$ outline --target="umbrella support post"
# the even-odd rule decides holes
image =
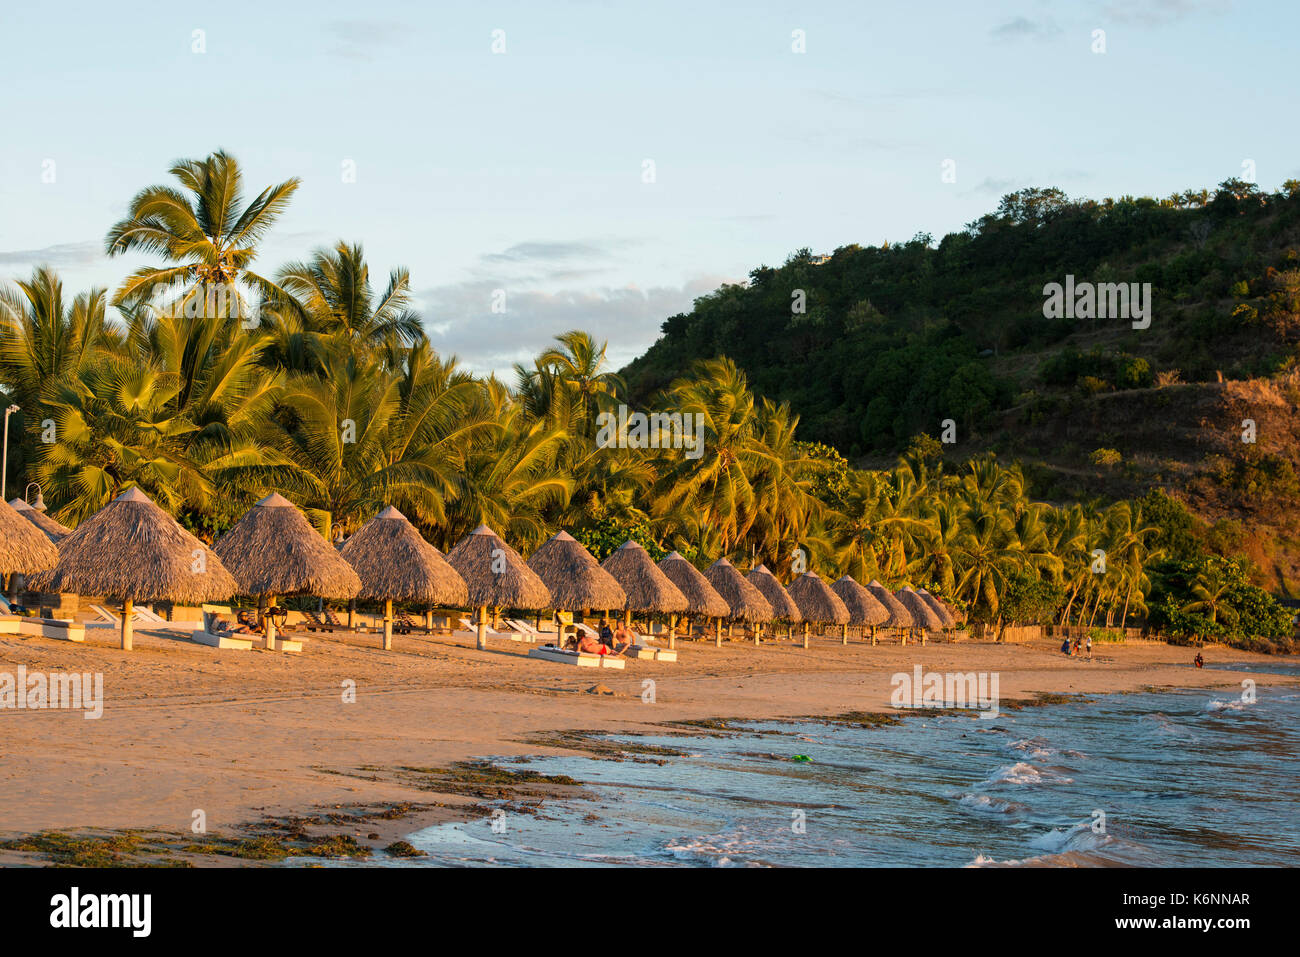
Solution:
[[[722,637],[721,626],[721,619],[717,619],[715,626],[715,647],[721,648],[721,641]]]
[[[809,625],[805,621],[803,631],[803,650],[809,650]]]
[[[669,626],[668,645],[669,649],[675,649],[675,640],[677,616],[675,615],[669,615]]]
[[[392,650],[393,601],[390,599],[385,601],[383,625],[383,650]]]
[[[487,639],[486,635],[487,617],[487,610],[485,606],[479,610],[477,633],[477,650],[487,650]]]
[[[761,626],[757,623],[755,623],[754,639],[754,643],[756,647],[760,646]]]
[[[121,649],[125,651],[131,651],[133,648],[133,613],[134,609],[132,600],[128,599],[123,601],[123,613],[121,631]]]
[[[871,626],[871,645],[876,646],[878,642],[876,632],[876,626]]]
[[[348,630],[355,630],[356,603],[355,599],[349,602],[348,613]]]
[[[427,635],[432,633],[432,629],[433,609],[430,607],[426,609],[425,618],[425,630]]]
[[[842,639],[842,645],[847,646],[848,642],[848,638],[847,633],[848,629],[847,625],[841,625]]]
[[[920,631],[920,642],[922,646],[926,646],[926,633],[923,627]]]

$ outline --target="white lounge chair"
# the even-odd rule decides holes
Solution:
[[[498,631],[485,624],[485,633],[488,638],[517,641],[531,641],[531,638],[517,631]],[[467,618],[460,618],[459,621],[466,630],[473,634],[477,634],[477,626]]]

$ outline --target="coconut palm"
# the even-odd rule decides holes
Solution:
[[[276,285],[249,269],[256,256],[257,246],[287,206],[300,181],[295,177],[265,189],[247,204],[243,197],[243,174],[237,161],[222,150],[203,158],[177,160],[170,170],[180,186],[158,184],[144,188],[131,200],[128,216],[113,226],[106,237],[106,253],[111,257],[135,251],[162,256],[169,264],[161,267],[144,266],[134,272],[119,288],[113,299],[114,305],[138,303],[152,299],[159,288],[180,288],[182,302],[192,302],[196,287],[233,284],[268,300],[284,295]]]

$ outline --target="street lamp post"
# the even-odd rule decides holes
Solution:
[[[20,410],[18,405],[12,404],[5,409],[4,424],[3,455],[0,461],[0,501],[5,501],[5,488],[7,480],[7,463],[9,420],[10,415]]]
[[[33,486],[37,488],[37,495],[35,503],[30,503],[35,510],[42,512],[46,511],[46,506],[43,499],[42,489],[39,483],[35,482],[29,482],[24,492],[24,501],[26,501],[28,493]]]

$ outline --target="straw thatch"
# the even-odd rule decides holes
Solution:
[[[714,618],[726,618],[730,613],[730,606],[695,566],[674,550],[658,563],[658,567],[686,597],[688,604],[686,610],[687,615]]]
[[[485,525],[480,525],[456,545],[447,555],[448,562],[460,573],[468,588],[469,603],[472,607],[511,608],[537,611],[554,607],[550,591],[540,578],[513,549]]]
[[[849,623],[850,617],[849,611],[836,593],[817,575],[810,571],[803,574],[788,586],[788,593],[800,610],[806,622],[824,624],[844,625]]]
[[[552,601],[556,608],[568,610],[607,609],[620,608],[626,603],[626,594],[614,577],[605,571],[585,547],[562,529],[540,546],[528,560],[527,564],[541,579],[551,593]]]
[[[16,498],[8,503],[25,519],[42,531],[51,542],[56,544],[73,531],[48,515],[35,508],[20,498]]]
[[[234,575],[241,594],[261,596],[308,594],[336,600],[355,598],[361,590],[361,582],[356,572],[322,536],[316,532],[299,509],[281,495],[273,493],[262,499],[214,544],[214,549]]]
[[[194,537],[136,487],[121,494],[61,541],[57,551],[57,563],[52,570],[31,577],[31,586],[43,592],[85,594],[132,602],[169,601],[193,604],[226,599],[238,591],[237,583],[215,552]],[[25,526],[35,532],[35,527],[24,521]]]
[[[912,614],[914,626],[926,630],[940,630],[944,627],[943,621],[918,593],[906,586],[895,593],[897,598]]]
[[[773,607],[756,587],[742,576],[726,558],[720,558],[704,571],[705,577],[727,603],[730,611],[726,617],[730,620],[754,622],[769,622],[775,617]]]
[[[772,572],[761,564],[751,570],[746,577],[771,605],[775,619],[792,624],[802,623],[803,617],[797,605]]]
[[[866,586],[879,603],[883,605],[889,613],[889,618],[883,623],[886,627],[895,628],[909,628],[913,626],[913,617],[908,608],[877,580],[873,580]]]
[[[344,542],[338,554],[353,567],[361,582],[361,591],[358,597],[452,607],[465,607],[468,602],[468,590],[465,582],[439,551],[423,539],[419,532],[398,509],[388,505]]]
[[[0,573],[7,574],[16,573],[29,574],[53,568],[58,560],[58,553],[51,541],[32,523],[26,520],[12,507],[0,500]]]
[[[857,626],[877,626],[885,624],[890,616],[889,610],[875,598],[873,594],[849,575],[844,575],[830,586],[843,602],[850,614],[849,624]]]
[[[617,606],[620,610],[645,613],[685,613],[689,604],[685,595],[654,562],[640,543],[629,540],[608,556],[602,564],[602,568],[611,574],[623,589],[626,597],[624,604]]]
[[[917,593],[940,619],[944,628],[950,628],[956,626],[956,619],[942,601],[924,589],[918,589]]]

